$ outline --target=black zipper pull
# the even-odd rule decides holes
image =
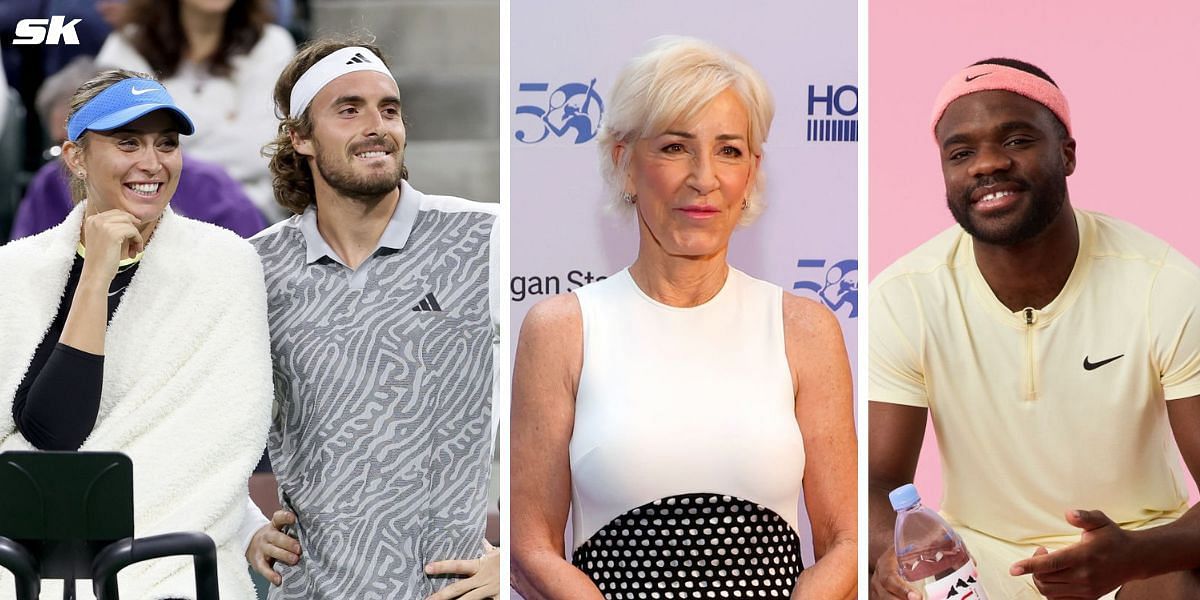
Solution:
[[[1026,320],[1026,325],[1032,325],[1034,322],[1033,315],[1034,317],[1034,309],[1030,308],[1026,308],[1024,309]]]

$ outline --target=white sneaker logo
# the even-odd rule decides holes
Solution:
[[[135,87],[131,88],[131,93],[134,95],[140,95],[149,92],[153,91],[157,88],[150,88],[140,89],[140,90]]]

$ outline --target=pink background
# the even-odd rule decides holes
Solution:
[[[1078,151],[1078,168],[1068,181],[1073,206],[1113,215],[1133,223],[1170,242],[1193,261],[1200,262],[1200,193],[1191,190],[1191,178],[1200,174],[1194,142],[1200,138],[1200,77],[1190,66],[1200,54],[1200,4],[1160,0],[1114,3],[1081,0],[1011,0],[1007,2],[872,0],[869,6],[869,275],[873,279],[884,267],[954,222],[946,208],[943,183],[929,121],[933,99],[948,76],[975,61],[998,56],[1022,59],[1044,69],[1067,95]],[[930,424],[916,477],[919,490],[934,507],[941,503],[940,465]],[[1197,499],[1195,482],[1191,483],[1192,501]]]

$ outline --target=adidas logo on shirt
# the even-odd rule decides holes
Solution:
[[[432,293],[427,293],[423,299],[416,305],[411,308],[412,312],[442,312],[443,310]]]

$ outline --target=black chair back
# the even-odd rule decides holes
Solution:
[[[37,558],[41,577],[56,579],[87,579],[91,577],[93,559],[102,548],[118,540],[134,536],[132,461],[125,454],[106,452],[8,452],[0,455],[0,506],[0,535],[22,544]]]
[[[203,533],[182,532],[134,539],[133,466],[129,456],[113,452],[46,452],[0,452],[0,567],[7,568],[15,575],[18,600],[37,600],[41,579],[64,579],[64,600],[75,598],[75,579],[91,579],[98,599],[119,600],[116,574],[129,564],[166,556],[192,555],[194,559],[198,600],[218,600],[215,544]]]

